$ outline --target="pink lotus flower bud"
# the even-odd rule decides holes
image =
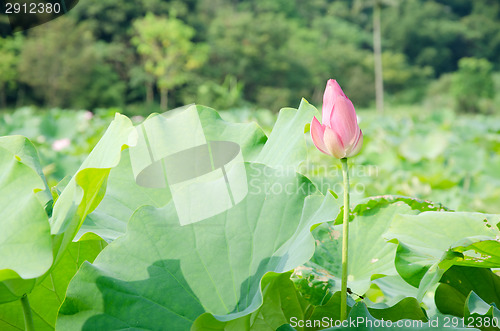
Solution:
[[[345,95],[336,80],[330,79],[327,83],[323,98],[322,115],[322,125],[315,116],[311,124],[311,137],[316,147],[322,152],[340,159],[354,156],[358,154],[362,147],[363,140],[363,136],[357,122],[357,118],[353,104]]]

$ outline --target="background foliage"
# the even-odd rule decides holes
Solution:
[[[133,104],[163,100],[170,108],[207,98],[207,91],[214,91],[224,108],[252,104],[276,111],[285,106],[296,106],[296,95],[301,95],[314,102],[320,102],[324,82],[331,77],[336,78],[357,106],[370,106],[374,99],[372,19],[373,9],[372,1],[322,0],[306,1],[234,0],[151,0],[133,3],[111,0],[90,0],[78,4],[68,15],[35,29],[0,38],[0,100],[2,108],[30,104],[92,109],[108,106],[127,106],[131,113],[140,111]],[[443,102],[460,110],[491,113],[498,109],[497,89],[491,77],[500,70],[500,33],[497,27],[500,16],[500,4],[494,0],[461,1],[449,0],[382,1],[381,24],[385,93],[390,103]],[[450,73],[454,76],[451,83],[441,83],[438,97],[432,82],[448,81]],[[140,112],[149,113],[154,107],[150,105]],[[486,86],[470,83],[482,80]],[[162,50],[168,45],[169,53]]]

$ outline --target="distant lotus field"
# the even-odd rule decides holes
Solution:
[[[500,117],[480,115],[458,115],[447,109],[422,110],[419,106],[388,109],[386,115],[381,116],[370,110],[358,110],[359,120],[367,141],[362,153],[357,157],[353,172],[353,199],[360,199],[384,192],[388,194],[410,196],[437,202],[455,210],[476,211],[491,213],[500,213],[500,138]],[[46,178],[54,185],[65,176],[72,176],[100,138],[119,109],[99,110],[95,116],[92,112],[54,109],[50,110],[37,110],[29,108],[22,108],[13,113],[0,114],[0,135],[23,135],[30,139],[38,150]],[[307,160],[300,165],[299,171],[317,181],[317,185],[325,194],[328,189],[342,190],[340,164],[335,164],[326,156],[314,152],[310,138],[306,135],[309,150]],[[234,109],[220,112],[222,118],[235,122],[257,122],[269,134],[277,116],[265,110]],[[131,118],[136,124],[144,120],[140,115]]]

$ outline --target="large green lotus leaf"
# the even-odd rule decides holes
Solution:
[[[398,248],[395,261],[398,272],[408,283],[419,287],[419,299],[421,299],[426,291],[438,282],[445,271],[454,264],[464,263],[468,265],[475,265],[479,267],[487,267],[482,256],[471,250],[466,251],[462,249],[476,242],[488,240],[494,240],[500,233],[497,225],[500,218],[496,215],[490,215],[477,213],[459,212],[425,212],[418,215],[400,215],[395,218],[389,230],[384,237],[398,243]],[[470,256],[466,260],[465,256]]]
[[[107,174],[110,170],[105,168],[118,161],[123,144],[128,141],[132,126],[130,120],[118,114],[104,136],[82,166],[80,170],[64,189],[55,205],[54,216],[49,222],[48,215],[51,211],[52,202],[48,201],[46,211],[43,205],[50,196],[44,178],[40,176],[41,172],[36,152],[29,141],[21,137],[8,137],[1,139],[2,143],[9,145],[9,149],[2,149],[3,183],[1,183],[2,191],[0,202],[3,206],[2,211],[2,220],[5,224],[6,231],[2,231],[0,242],[2,259],[0,264],[2,284],[0,282],[0,302],[13,301],[30,292],[43,282],[64,255],[66,248],[71,242],[86,214],[98,204],[104,193]]]
[[[0,233],[0,302],[8,302],[18,298],[35,286],[33,280],[25,281],[23,279],[33,279],[44,274],[50,267],[53,261],[52,252],[52,245],[48,217],[44,209],[43,201],[38,198],[36,192],[42,192],[46,187],[44,180],[32,166],[36,157],[36,151],[32,155],[28,149],[18,155],[10,151],[18,148],[12,146],[8,149],[0,147],[0,198],[0,223],[2,231]],[[8,145],[12,140],[2,138],[1,145]]]
[[[103,199],[97,208],[90,214],[86,218],[74,240],[78,240],[88,238],[90,233],[95,233],[103,239],[109,242],[124,234],[126,230],[126,225],[129,218],[137,208],[143,205],[151,205],[157,207],[164,206],[171,198],[170,191],[163,189],[147,188],[137,185],[132,171],[128,148],[122,152],[122,155],[119,165],[110,171],[105,194]],[[86,234],[88,235],[82,238]]]
[[[437,307],[441,313],[463,317],[465,312],[466,300],[472,291],[486,302],[490,304],[494,303],[495,305],[500,306],[500,277],[491,271],[490,269],[459,266],[454,266],[447,270],[441,279],[440,284],[436,290],[435,297],[435,302]]]
[[[285,108],[280,111],[276,124],[274,126],[268,141],[255,161],[274,167],[289,167],[295,170],[305,159],[307,151],[306,143],[304,137],[304,127],[311,122],[313,116],[319,114],[316,108],[310,104],[303,98],[298,109]]]
[[[469,295],[466,299],[464,310],[465,310],[465,316],[464,320],[467,325],[475,326],[483,330],[498,330],[500,327],[500,310],[495,303],[487,303],[479,296],[472,290]]]
[[[356,203],[351,212],[351,218],[356,215],[362,215],[366,211],[384,207],[385,206],[396,203],[404,203],[409,206],[413,210],[421,212],[426,211],[448,211],[449,209],[440,203],[433,202],[412,197],[403,196],[399,195],[383,195],[379,196],[376,196],[365,198]],[[335,224],[342,224],[343,220],[343,215],[341,212],[335,221]]]
[[[418,320],[426,322],[428,320],[425,313],[415,298],[408,297],[402,299],[391,306],[377,307],[367,307],[370,314],[376,318],[381,319],[395,321],[405,319],[409,319]],[[317,321],[323,321],[327,320],[331,322],[340,320],[340,291],[334,293],[326,304],[317,306],[309,307],[306,316],[306,320]],[[352,298],[348,297],[348,303],[347,313],[357,304]],[[315,327],[313,323],[313,327],[305,327],[304,330],[311,331],[320,330],[328,326],[319,327]]]
[[[249,187],[248,195],[236,206],[222,213],[199,222],[181,226],[173,203],[159,209],[149,206],[139,208],[129,221],[127,233],[110,244],[99,256],[93,265],[84,264],[69,286],[66,299],[60,311],[57,326],[61,329],[111,329],[129,327],[158,329],[167,324],[176,330],[189,329],[196,318],[204,312],[212,313],[221,321],[231,320],[248,314],[258,309],[262,302],[261,279],[268,272],[286,272],[307,261],[314,253],[314,240],[310,232],[312,225],[336,218],[339,211],[339,202],[329,195],[325,198],[321,195],[309,195],[316,190],[309,180],[297,174],[287,174],[259,164],[247,164],[246,170]],[[279,194],[273,193],[272,187],[287,188]]]
[[[51,223],[51,232],[54,236],[53,252],[56,263],[62,256],[66,247],[70,244],[77,233],[86,216],[95,209],[102,199],[106,190],[107,179],[111,168],[116,167],[119,163],[122,149],[135,144],[137,136],[131,121],[123,115],[117,114],[101,139],[84,162],[76,174],[68,183],[55,203]]]
[[[119,165],[110,171],[106,193],[99,206],[87,217],[75,239],[79,239],[87,233],[94,233],[109,242],[124,234],[126,230],[126,225],[130,217],[137,208],[144,205],[151,205],[158,208],[166,205],[171,199],[170,191],[158,188],[147,188],[137,184],[133,173],[129,151],[124,149]],[[267,139],[263,132],[256,123],[238,124],[229,123],[222,120],[217,112],[210,108],[202,106],[196,106],[200,122],[207,140],[216,141],[231,141],[239,144],[245,159],[252,159],[259,153]],[[152,115],[147,121],[159,121],[158,125],[148,127],[149,129],[162,130],[170,130],[170,124],[161,121],[162,115]]]
[[[43,180],[44,186],[44,190],[38,195],[43,195],[44,200],[41,200],[42,204],[48,202],[51,198],[50,191],[48,187],[43,173],[38,154],[34,146],[28,138],[21,136],[5,136],[0,138],[0,146],[4,148],[18,157],[22,163],[28,166],[34,170],[39,176]]]
[[[208,107],[197,105],[198,114],[203,130],[205,137],[207,141],[219,141],[223,140],[237,143],[240,147],[245,161],[252,161],[259,156],[264,145],[268,139],[263,131],[256,122],[246,123],[233,123],[224,121],[214,109]],[[283,132],[283,134],[292,134],[292,132]]]
[[[211,330],[216,331],[273,331],[286,324],[290,326],[290,330],[311,331],[320,330],[329,325],[318,326],[317,323],[303,324],[298,321],[338,321],[340,317],[340,292],[335,292],[325,305],[314,305],[305,300],[289,278],[289,273],[279,275],[271,273],[265,276],[262,281],[263,297],[263,303],[261,307],[252,313],[234,320],[225,322],[219,321],[209,314],[204,314],[196,320],[191,329],[193,331]],[[427,317],[415,298],[405,298],[392,306],[381,308],[368,308],[369,312],[377,318],[387,320],[396,321],[402,319],[410,319],[427,321]],[[348,311],[357,303],[349,297],[348,302]],[[292,328],[289,323],[293,324],[296,329]]]
[[[325,298],[325,288],[339,288],[338,280],[340,276],[340,269],[338,263],[340,260],[340,245],[335,243],[336,239],[341,232],[321,231],[321,228],[332,228],[323,224],[317,231],[322,233],[317,243],[318,247],[314,258],[318,259],[317,263],[309,262],[307,268],[296,269],[296,274],[307,283],[312,282],[309,286],[301,286],[301,293],[308,297],[312,296],[321,298]],[[411,208],[413,215],[423,211],[436,210],[434,211],[447,209],[440,204],[414,198],[402,196],[384,195],[364,199],[353,208],[351,214],[351,221],[368,213],[366,216],[373,215],[375,211],[392,205],[403,204]],[[369,284],[370,279],[375,283],[383,287],[383,291],[385,298],[389,294],[390,300],[386,303],[393,304],[402,299],[401,294],[405,294],[412,293],[408,296],[416,296],[416,290],[408,291],[408,287],[412,287],[402,280],[396,279],[400,276],[397,275],[380,278],[381,274],[375,274],[373,275],[366,275],[366,284]],[[400,287],[394,292],[386,293],[388,289],[393,289],[393,281],[403,282],[406,286]],[[335,221],[335,224],[342,224],[342,214],[341,212]],[[307,273],[311,275],[306,279],[299,275],[298,272],[301,274]],[[359,250],[362,257],[368,258],[370,255]],[[359,244],[359,240],[353,240],[350,246]],[[332,256],[330,250],[333,248],[337,255]],[[374,234],[372,239],[376,239],[378,235]],[[383,245],[383,240],[378,243]],[[400,294],[398,291],[404,288]],[[390,243],[389,247],[394,246]],[[388,261],[388,265],[392,264]],[[392,271],[394,275],[394,268]],[[355,293],[364,294],[359,292]]]
[[[33,289],[29,296],[29,300],[33,315],[35,329],[40,331],[45,330],[54,330],[58,310],[65,296],[67,287],[71,279],[75,274],[80,266],[84,261],[88,261],[92,262],[106,244],[100,240],[98,241],[88,241],[71,243],[59,263],[43,281]],[[24,330],[24,319],[20,300],[0,305],[0,330],[5,331]]]
[[[283,109],[268,141],[261,128],[255,123],[230,123],[222,120],[218,113],[213,109],[202,106],[195,106],[203,131],[206,141],[229,141],[237,143],[240,147],[244,160],[258,162],[274,167],[278,167],[284,171],[295,171],[301,161],[306,158],[306,150],[303,129],[317,110],[303,99],[299,109]],[[128,151],[124,151],[119,165],[111,170],[106,193],[98,208],[87,217],[76,238],[81,238],[85,233],[92,232],[109,242],[124,234],[128,220],[134,211],[142,205],[151,205],[159,208],[165,205],[171,198],[169,190],[149,188],[145,188],[137,184],[133,175]],[[174,124],[162,121],[162,115],[156,115],[147,119],[151,124],[144,127],[150,136],[161,135],[161,131],[171,131]],[[154,146],[155,140],[149,139],[148,143]],[[160,143],[164,140],[158,139]]]
[[[381,293],[383,296],[383,304],[389,305],[393,305],[401,300],[406,297],[417,297],[417,288],[410,285],[399,275],[390,276],[379,278],[373,281],[374,284],[371,289],[373,294],[376,295],[373,299],[370,296],[371,292],[369,290],[366,295],[370,300],[378,303],[378,297]]]
[[[462,253],[463,258],[455,262],[456,265],[469,266],[477,267],[479,265],[486,268],[500,268],[500,242],[497,240],[477,240],[477,238],[463,240],[457,243],[453,247],[453,251],[456,252]]]
[[[312,304],[317,305],[323,304],[329,300],[333,293],[329,290],[335,287],[335,281],[327,271],[322,269],[315,269],[311,267],[301,266],[295,268],[291,278],[297,289],[305,299]]]
[[[273,331],[282,325],[288,323],[292,317],[303,319],[307,310],[311,306],[300,294],[295,288],[293,283],[290,279],[290,273],[277,274],[275,273],[268,273],[263,277],[261,285],[262,289],[263,303],[259,308],[250,314],[230,321],[224,322],[218,320],[210,314],[206,313],[201,316],[196,320],[191,329],[193,331],[202,331],[206,330],[221,331]]]
[[[361,201],[353,208],[352,212],[355,214],[359,214],[367,210],[377,208],[394,203],[402,202],[410,206],[413,210],[417,210],[421,212],[428,211],[446,211],[449,209],[440,203],[419,199],[417,198],[398,195],[383,195],[381,196],[370,197]]]
[[[417,320],[427,322],[428,318],[425,312],[422,308],[419,303],[415,298],[411,297],[406,297],[398,302],[392,306],[383,308],[368,308],[371,315],[378,319],[390,320],[391,321],[396,321],[404,319]]]
[[[388,230],[393,218],[400,214],[415,214],[420,213],[401,201],[391,203],[389,199],[384,202],[374,203],[370,200],[365,208],[357,207],[354,219],[350,222],[349,235],[349,261],[348,284],[354,293],[363,294],[370,288],[371,281],[382,276],[397,275],[394,265],[394,260],[397,246],[386,241],[382,235]],[[313,231],[314,235],[317,240],[317,246],[313,257],[308,265],[317,270],[325,270],[330,276],[337,280],[336,289],[340,289],[341,267],[342,230],[343,225],[322,224]]]
[[[308,307],[308,311],[306,313],[305,320],[322,320],[326,318],[333,321],[340,320],[341,300],[340,291],[336,291],[331,297],[325,304],[321,305],[317,305]],[[349,296],[347,298],[347,314],[356,303],[350,296]],[[322,329],[312,324],[313,325],[308,327],[306,323],[303,328],[303,329],[308,331]],[[290,323],[293,323],[293,320],[289,320]],[[300,326],[298,329],[301,330]],[[299,319],[299,317],[296,318]]]

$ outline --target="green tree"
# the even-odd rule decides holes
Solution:
[[[7,104],[6,95],[7,97],[7,89],[15,87],[18,76],[18,71],[19,55],[23,40],[22,35],[17,34],[13,37],[8,37],[4,38],[0,37],[0,108],[5,108]]]
[[[284,106],[294,106],[297,101],[297,95],[301,95],[314,102],[321,102],[325,84],[328,78],[336,78],[346,89],[346,93],[360,104],[366,105],[371,99],[371,95],[367,96],[365,86],[373,86],[371,73],[362,68],[362,78],[357,69],[362,61],[371,53],[365,48],[370,42],[370,35],[358,25],[337,15],[343,8],[342,3],[334,2],[331,7],[325,6],[323,12],[334,13],[330,16],[324,14],[310,21],[305,17],[293,17],[291,9],[281,10],[289,2],[272,3],[265,7],[262,0],[253,4],[252,10],[227,7],[216,12],[212,21],[208,24],[207,41],[211,50],[209,64],[203,68],[202,72],[205,76],[215,80],[219,77],[229,73],[245,85],[244,94],[246,100],[277,111]],[[252,7],[248,2],[246,7]]]
[[[384,107],[384,94],[383,77],[382,54],[381,22],[381,11],[383,5],[395,5],[398,3],[394,0],[356,0],[353,7],[355,12],[359,12],[361,8],[372,7],[373,9],[372,17],[373,21],[373,51],[374,59],[375,81],[375,86],[376,106],[378,111],[382,114]]]
[[[455,99],[458,110],[472,112],[478,112],[482,110],[481,103],[482,100],[491,100],[494,96],[494,84],[492,76],[492,70],[493,66],[487,59],[467,58],[462,58],[459,62],[459,70],[453,74],[452,78],[451,93]]]
[[[433,1],[411,0],[400,1],[399,6],[392,6],[384,9],[384,19],[381,23],[384,43],[385,48],[395,53],[402,53],[406,55],[409,64],[424,67],[429,66],[433,68],[435,76],[439,76],[443,73],[456,70],[459,59],[465,56],[471,56],[474,51],[467,39],[467,27],[462,23],[457,15],[446,5]],[[447,0],[446,3],[455,3],[455,1]]]
[[[462,24],[467,27],[465,33],[466,33],[469,49],[472,50],[468,56],[472,56],[478,58],[485,58],[496,65],[496,69],[500,69],[500,29],[498,28],[500,19],[500,3],[494,0],[472,1],[471,4],[473,7],[471,13],[461,19]]]
[[[148,105],[152,104],[154,100],[154,89],[155,77],[151,74],[145,71],[144,67],[141,65],[136,65],[131,68],[129,73],[130,75],[130,79],[129,83],[132,88],[140,89],[142,87],[146,89],[146,93],[145,100]],[[142,90],[142,95],[144,94]]]
[[[299,56],[291,54],[290,50],[291,41],[299,32],[299,25],[293,20],[287,20],[282,13],[265,12],[258,15],[251,11],[226,8],[218,12],[207,33],[207,40],[211,51],[209,65],[204,68],[203,75],[215,78],[229,74],[234,76],[245,85],[245,99],[258,103],[263,106],[277,110],[290,101],[291,91],[295,92],[310,83],[310,77]]]
[[[68,14],[80,22],[86,22],[93,33],[97,38],[106,42],[123,42],[129,40],[128,31],[132,26],[133,21],[143,17],[149,12],[153,12],[159,15],[166,15],[171,7],[171,1],[157,0],[131,1],[101,0],[88,0],[84,1],[80,1],[78,5]]]
[[[160,92],[160,100],[161,108],[167,110],[168,92],[169,90],[188,81],[192,70],[201,66],[205,62],[207,50],[204,44],[196,44],[191,41],[195,34],[195,30],[172,15],[168,18],[162,17],[158,17],[150,13],[145,18],[136,20],[133,24],[134,32],[134,36],[132,40],[142,58],[145,71],[155,77],[157,86]]]
[[[22,51],[19,64],[20,80],[34,89],[34,93],[40,97],[50,106],[72,106],[72,100],[80,94],[85,93],[84,89],[88,84],[97,57],[94,45],[94,38],[86,26],[82,24],[78,25],[69,17],[63,16],[51,22],[30,30]]]
[[[338,80],[345,92],[354,103],[359,106],[367,106],[374,100],[373,65],[373,58],[369,48],[371,37],[370,33],[364,30],[361,26],[350,21],[340,15],[333,15],[320,17],[312,22],[311,29],[301,29],[302,33],[293,37],[292,47],[293,51],[288,53],[294,54],[304,63],[313,78],[313,85],[315,89],[312,100],[317,103],[322,102],[322,96],[326,79],[333,78]],[[334,3],[329,11],[333,13],[349,12],[349,8],[344,8],[338,3]]]

